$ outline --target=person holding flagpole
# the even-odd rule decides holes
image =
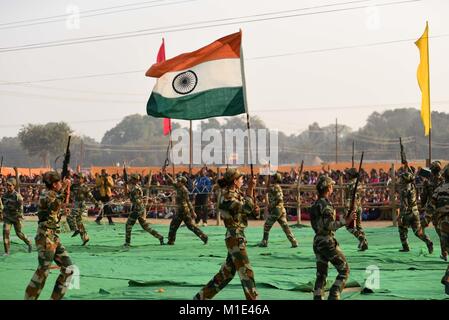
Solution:
[[[231,116],[246,113],[249,127],[249,116],[247,112],[243,59],[241,44],[242,34],[241,29],[239,32],[223,37],[204,47],[192,52],[181,54],[168,60],[152,65],[145,76],[158,78],[147,104],[147,114],[154,117],[189,120],[195,120],[223,116]],[[219,207],[223,214],[223,219],[227,229],[226,236],[226,246],[229,254],[219,273],[196,295],[194,299],[210,299],[228,284],[234,276],[238,272],[247,299],[256,299],[258,295],[256,289],[253,270],[250,265],[246,249],[246,239],[243,231],[247,225],[247,215],[257,211],[253,200],[256,181],[253,175],[245,195],[241,190],[243,183],[243,176],[238,170],[230,169],[225,174],[224,178],[220,180],[223,193]]]

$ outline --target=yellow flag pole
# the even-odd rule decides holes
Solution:
[[[428,77],[428,94],[429,116],[429,125],[430,123],[429,132],[429,166],[432,161],[431,142],[431,130],[432,132],[431,123],[431,117],[430,90],[430,63],[429,46],[430,48],[429,41],[429,29],[428,29],[427,38],[427,51]],[[426,27],[428,28],[428,22],[427,20],[426,23]]]

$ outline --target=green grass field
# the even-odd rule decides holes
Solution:
[[[91,240],[87,247],[82,247],[80,237],[71,238],[71,233],[61,233],[61,241],[67,249],[73,262],[79,269],[79,288],[70,289],[64,299],[151,299],[190,299],[219,269],[226,256],[224,241],[225,228],[214,226],[202,228],[209,236],[209,242],[206,246],[192,233],[183,226],[179,229],[175,246],[160,246],[159,241],[143,231],[139,225],[134,226],[131,249],[127,251],[123,249],[125,225],[118,223],[114,226],[87,223],[87,227]],[[343,228],[337,232],[337,238],[347,257],[351,270],[350,278],[342,298],[358,300],[387,299],[448,299],[440,280],[448,264],[439,258],[439,247],[434,229],[427,230],[435,244],[435,252],[429,256],[425,245],[410,232],[411,253],[399,253],[400,243],[397,229],[392,227],[366,229],[370,247],[366,252],[357,252],[357,240]],[[262,236],[262,227],[251,227],[246,230],[249,257],[254,270],[260,299],[275,300],[311,300],[312,288],[315,278],[315,260],[312,249],[313,232],[311,228],[293,228],[301,245],[293,250],[279,226],[271,230],[269,248],[256,247]],[[25,289],[37,265],[37,252],[27,253],[26,246],[12,233],[11,256],[0,256],[0,299],[23,299]],[[221,292],[217,295],[215,299],[245,299],[238,276]],[[379,269],[379,288],[375,288],[373,293],[362,293],[361,288],[371,273],[366,271],[371,265]],[[59,270],[52,270],[40,299],[49,299]],[[29,237],[34,237],[37,222],[25,221],[24,230]],[[167,236],[169,226],[154,224],[153,228]],[[327,286],[332,283],[337,274],[331,265]]]

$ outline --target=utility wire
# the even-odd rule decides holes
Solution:
[[[183,3],[196,1],[198,0],[184,0],[182,1],[166,3],[151,5],[144,6],[136,8],[131,8],[106,12],[91,14],[84,14],[87,12],[94,12],[102,10],[106,9],[98,9],[90,10],[79,12],[80,18],[86,19],[86,18],[112,14],[128,11],[131,11],[156,7],[166,6]],[[70,13],[65,15],[59,15],[53,17],[61,17],[55,20],[47,21],[41,21],[30,23],[19,24],[13,25],[8,25],[1,27],[0,23],[0,30],[17,28],[31,26],[51,23],[63,21],[66,21],[68,16],[72,15]],[[161,0],[157,1],[151,1],[148,3],[160,2]],[[40,18],[43,19],[52,19],[50,18]],[[39,20],[37,19],[30,19],[33,20]],[[82,13],[82,17],[81,16]]]
[[[24,45],[0,48],[0,53],[50,47],[70,45],[109,40],[128,38],[167,33],[203,29],[238,24],[256,22],[292,18],[303,16],[308,16],[322,14],[348,11],[366,8],[368,6],[357,6],[354,7],[335,9],[305,13],[292,14],[275,17],[270,17],[254,19],[250,19],[233,22],[220,23],[201,26],[196,26],[181,28],[171,27],[155,31],[147,31],[150,30],[154,30],[154,28],[129,32],[78,38],[45,42],[35,43]],[[425,1],[426,0],[403,0],[405,1],[400,1],[377,4],[377,7],[380,7],[413,3]],[[209,23],[215,20],[211,20],[209,21],[192,23],[191,25]],[[227,18],[234,20],[240,18]],[[220,19],[221,21],[225,21],[227,19]],[[300,11],[304,9],[296,9]]]
[[[37,80],[21,81],[16,82],[12,81],[8,81],[4,80],[0,81],[0,85],[19,85],[58,81],[72,80],[90,78],[102,77],[115,76],[127,74],[140,73],[144,73],[147,69],[142,69],[138,70],[134,70],[118,72],[110,73],[101,73],[85,75],[65,77],[42,79]],[[290,55],[299,55],[307,53],[314,53],[332,51],[336,48],[330,48],[326,49],[315,50],[304,52],[299,52],[275,55],[263,56],[252,58],[247,58],[244,60],[258,60],[264,58],[275,58],[282,57]],[[403,39],[399,40],[396,40],[384,42],[376,42],[368,44],[354,45],[345,47],[341,47],[341,49],[351,49],[370,46],[384,45],[389,44],[395,43],[412,41],[414,39]],[[449,33],[440,35],[429,37],[430,39],[434,38],[438,38],[449,37]],[[443,103],[447,103],[449,101],[442,101]],[[436,101],[437,104],[441,101]],[[315,108],[314,106],[309,108]]]

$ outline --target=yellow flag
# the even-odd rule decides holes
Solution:
[[[428,30],[428,24],[426,21],[426,26],[425,30],[423,34],[415,43],[419,49],[420,53],[420,63],[418,67],[417,74],[418,83],[422,93],[421,117],[423,122],[426,137],[428,135],[431,127],[430,95],[429,57]]]

